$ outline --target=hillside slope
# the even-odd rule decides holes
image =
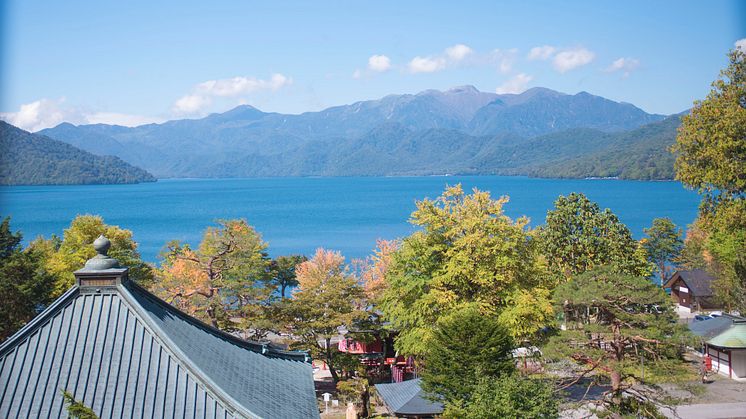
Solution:
[[[27,132],[0,120],[0,184],[5,185],[80,184],[108,184],[150,182],[156,180],[152,175],[113,156],[98,156],[45,136]]]

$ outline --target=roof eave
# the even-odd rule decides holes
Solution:
[[[142,309],[136,299],[124,285],[120,284],[118,288],[120,296],[137,315],[140,319],[144,327],[157,338],[164,347],[169,349],[187,370],[202,382],[209,390],[218,399],[227,407],[234,409],[234,414],[239,414],[247,418],[253,418],[260,419],[260,416],[252,412],[224,391],[179,348],[158,325],[156,325]]]
[[[14,347],[39,327],[44,324],[59,311],[63,308],[74,298],[79,294],[79,287],[75,285],[67,291],[45,309],[12,335],[4,342],[0,346],[0,357],[11,351]]]

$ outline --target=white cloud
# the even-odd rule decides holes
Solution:
[[[453,61],[457,62],[462,60],[474,52],[471,48],[466,45],[462,44],[458,44],[451,47],[446,48],[445,53],[448,58]]]
[[[94,124],[98,123],[131,126],[162,122],[164,120],[160,118],[109,112],[88,112],[67,104],[64,98],[56,99],[44,98],[30,103],[21,105],[17,112],[4,113],[0,114],[0,118],[11,124],[28,131],[34,132],[55,126],[65,122],[76,124]]]
[[[503,84],[496,88],[495,92],[498,94],[516,94],[521,93],[526,90],[527,85],[533,78],[532,76],[521,73],[509,79]]]
[[[212,80],[201,83],[197,85],[195,91],[203,95],[226,97],[234,97],[252,93],[259,90],[270,90],[275,91],[292,83],[292,80],[285,76],[279,73],[273,74],[269,80],[257,79],[253,77],[237,77],[226,79]]]
[[[465,44],[458,44],[447,48],[440,54],[433,56],[425,56],[427,57],[418,56],[414,57],[407,65],[409,72],[414,73],[430,73],[443,70],[449,66],[459,64],[475,52]]]
[[[172,108],[172,112],[178,115],[187,115],[199,113],[204,109],[211,105],[212,101],[211,97],[197,94],[190,94],[182,97],[175,102]]]
[[[241,97],[260,91],[276,91],[293,83],[292,79],[282,74],[277,73],[272,75],[269,80],[259,79],[252,77],[235,77],[226,79],[210,80],[198,84],[193,88],[191,93],[181,97],[176,101],[172,107],[172,112],[178,115],[194,115],[202,112],[213,103],[213,98],[220,97],[226,98]]]
[[[504,50],[496,49],[492,51],[490,55],[490,59],[497,62],[499,72],[503,74],[507,74],[511,72],[514,64],[517,58],[518,53],[518,49],[513,48],[513,49]]]
[[[553,66],[558,72],[563,73],[588,64],[595,58],[595,54],[589,50],[583,47],[579,48],[563,50],[555,55],[553,61]]]
[[[5,113],[1,115],[2,119],[15,126],[32,132],[55,126],[63,122],[68,121],[75,123],[81,123],[81,118],[77,113],[63,106],[65,99],[48,99],[44,98],[27,104],[22,104],[17,112]]]
[[[527,57],[530,60],[547,60],[552,57],[552,55],[556,52],[556,48],[548,45],[538,46],[531,49]]]
[[[388,71],[391,67],[391,63],[390,58],[385,55],[374,55],[368,58],[368,69],[372,71],[379,72],[383,72]]]
[[[629,77],[630,73],[639,67],[639,60],[632,58],[626,58],[622,57],[612,62],[604,71],[611,73],[619,71],[622,71],[624,78]]]
[[[148,124],[165,122],[165,119],[157,117],[153,117],[109,112],[97,112],[95,113],[86,115],[87,123],[92,124],[106,124],[126,126],[131,127]]]
[[[742,38],[744,39],[737,40],[735,43],[735,47],[740,50],[744,53],[746,53],[746,38]]]
[[[430,73],[438,71],[444,69],[446,65],[446,61],[442,58],[438,58],[424,57],[417,56],[409,62],[408,67],[411,73]]]

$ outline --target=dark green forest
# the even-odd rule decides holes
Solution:
[[[129,164],[114,156],[97,156],[67,144],[42,135],[33,134],[15,127],[0,120],[0,185],[47,185],[70,184],[115,184],[149,182],[156,180],[152,175],[144,170]]]

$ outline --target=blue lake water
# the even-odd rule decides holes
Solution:
[[[651,182],[608,180],[567,180],[493,176],[452,176],[446,177],[280,178],[160,180],[156,183],[115,185],[0,187],[0,216],[12,215],[12,229],[21,230],[27,241],[39,235],[61,234],[77,214],[97,214],[103,216],[106,223],[132,230],[144,260],[155,262],[160,251],[169,240],[176,239],[197,245],[205,228],[213,224],[216,219],[244,218],[259,231],[267,242],[271,256],[293,253],[311,254],[317,246],[339,250],[348,258],[365,257],[373,249],[377,238],[391,239],[407,235],[415,229],[406,222],[418,199],[438,197],[446,185],[461,183],[467,190],[474,187],[491,192],[494,197],[509,195],[511,200],[504,209],[510,217],[529,216],[533,226],[543,224],[547,211],[559,195],[579,191],[616,213],[639,239],[655,217],[669,217],[678,225],[685,228],[696,216],[699,197],[676,182]]]

